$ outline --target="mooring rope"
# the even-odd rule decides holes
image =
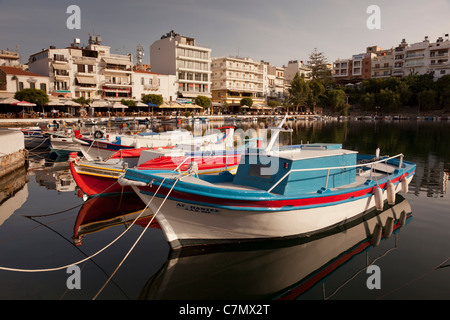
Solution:
[[[125,261],[133,250],[151,224],[171,193],[173,189],[179,180],[180,179],[175,179],[175,181],[171,188],[164,199],[161,203],[157,210],[152,217],[143,230],[138,238],[124,257],[117,267],[97,293],[93,298],[94,301],[103,290],[115,274]],[[147,206],[150,204],[157,192],[155,192],[155,193],[147,205]],[[162,181],[158,188],[159,191],[159,189],[163,183]]]
[[[49,268],[41,269],[25,269],[5,267],[0,266],[0,270],[9,271],[29,273],[40,272],[58,271],[59,270],[66,269],[71,266],[79,264],[91,259],[107,249],[120,239],[120,238],[128,232],[135,223],[142,215],[146,210],[158,192],[165,179],[164,177],[162,182],[149,202],[141,212],[132,222],[129,227],[124,230],[121,234],[108,244],[104,247],[93,254],[83,259],[73,263],[58,267]]]

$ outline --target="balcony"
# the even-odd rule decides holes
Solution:
[[[117,73],[126,74],[130,74],[133,72],[131,68],[127,68],[123,66],[111,65],[106,65],[103,69],[103,73]]]
[[[424,65],[424,61],[410,61],[405,64],[405,67],[419,67]]]
[[[131,87],[133,86],[133,82],[115,82],[103,81],[99,84],[102,86],[112,87],[117,88],[126,88]]]
[[[406,59],[422,58],[426,55],[424,53],[418,54],[420,53],[409,53],[406,55]]]
[[[448,60],[443,60],[445,61],[436,61],[438,62],[431,61],[430,66],[433,67],[445,67],[449,65],[449,64]]]
[[[434,52],[430,52],[430,56],[431,58],[435,57],[439,58],[440,57],[447,57],[449,56],[448,52],[444,52],[438,53]]]

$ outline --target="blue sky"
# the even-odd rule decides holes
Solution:
[[[318,0],[312,1],[292,0],[166,0],[162,1],[142,0],[89,0],[60,0],[0,0],[0,49],[18,50],[24,64],[30,55],[50,46],[66,47],[76,38],[80,38],[82,44],[88,42],[88,33],[94,33],[101,36],[105,45],[111,46],[111,53],[135,53],[137,45],[141,44],[145,50],[144,63],[150,63],[149,46],[162,35],[172,30],[183,35],[196,38],[197,44],[212,49],[212,56],[238,55],[267,61],[276,66],[281,66],[291,60],[307,60],[310,53],[316,48],[327,56],[330,63],[338,58],[349,58],[353,54],[364,52],[367,46],[377,45],[384,48],[395,46],[404,38],[410,43],[422,41],[426,35],[433,41],[450,31],[450,0],[399,0],[395,1],[381,0]],[[65,12],[69,5],[78,5],[81,10],[81,30],[69,30],[65,24],[70,15]],[[381,30],[369,30],[365,24],[370,15],[366,13],[368,5],[378,5],[381,11]]]

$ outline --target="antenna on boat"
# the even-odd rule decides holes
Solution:
[[[282,120],[277,127],[272,127],[268,129],[271,129],[273,133],[271,136],[271,138],[265,150],[266,153],[270,153],[273,146],[278,139],[279,134],[281,131],[284,132],[292,132],[293,130],[289,128],[283,128],[283,126],[286,120],[287,120],[288,114],[286,114],[284,118]]]

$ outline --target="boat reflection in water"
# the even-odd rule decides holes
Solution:
[[[73,239],[74,244],[78,246],[82,244],[82,239],[88,234],[104,230],[104,229],[119,225],[129,225],[133,223],[145,227],[153,217],[153,213],[145,207],[136,194],[125,194],[121,195],[115,195],[91,198],[84,203],[79,212],[75,222]],[[149,226],[151,228],[160,228],[155,219]],[[137,217],[138,219],[134,222]]]
[[[386,206],[382,212],[374,210],[363,218],[338,227],[332,231],[306,239],[302,239],[257,244],[252,247],[243,244],[232,247],[218,247],[209,251],[186,249],[170,252],[170,256],[163,267],[148,281],[141,293],[141,299],[186,299],[190,300],[227,299],[297,299],[351,259],[361,253],[366,252],[395,233],[395,249],[397,245],[398,232],[412,217],[410,204],[399,195],[394,206]],[[368,266],[363,264],[362,269]]]

